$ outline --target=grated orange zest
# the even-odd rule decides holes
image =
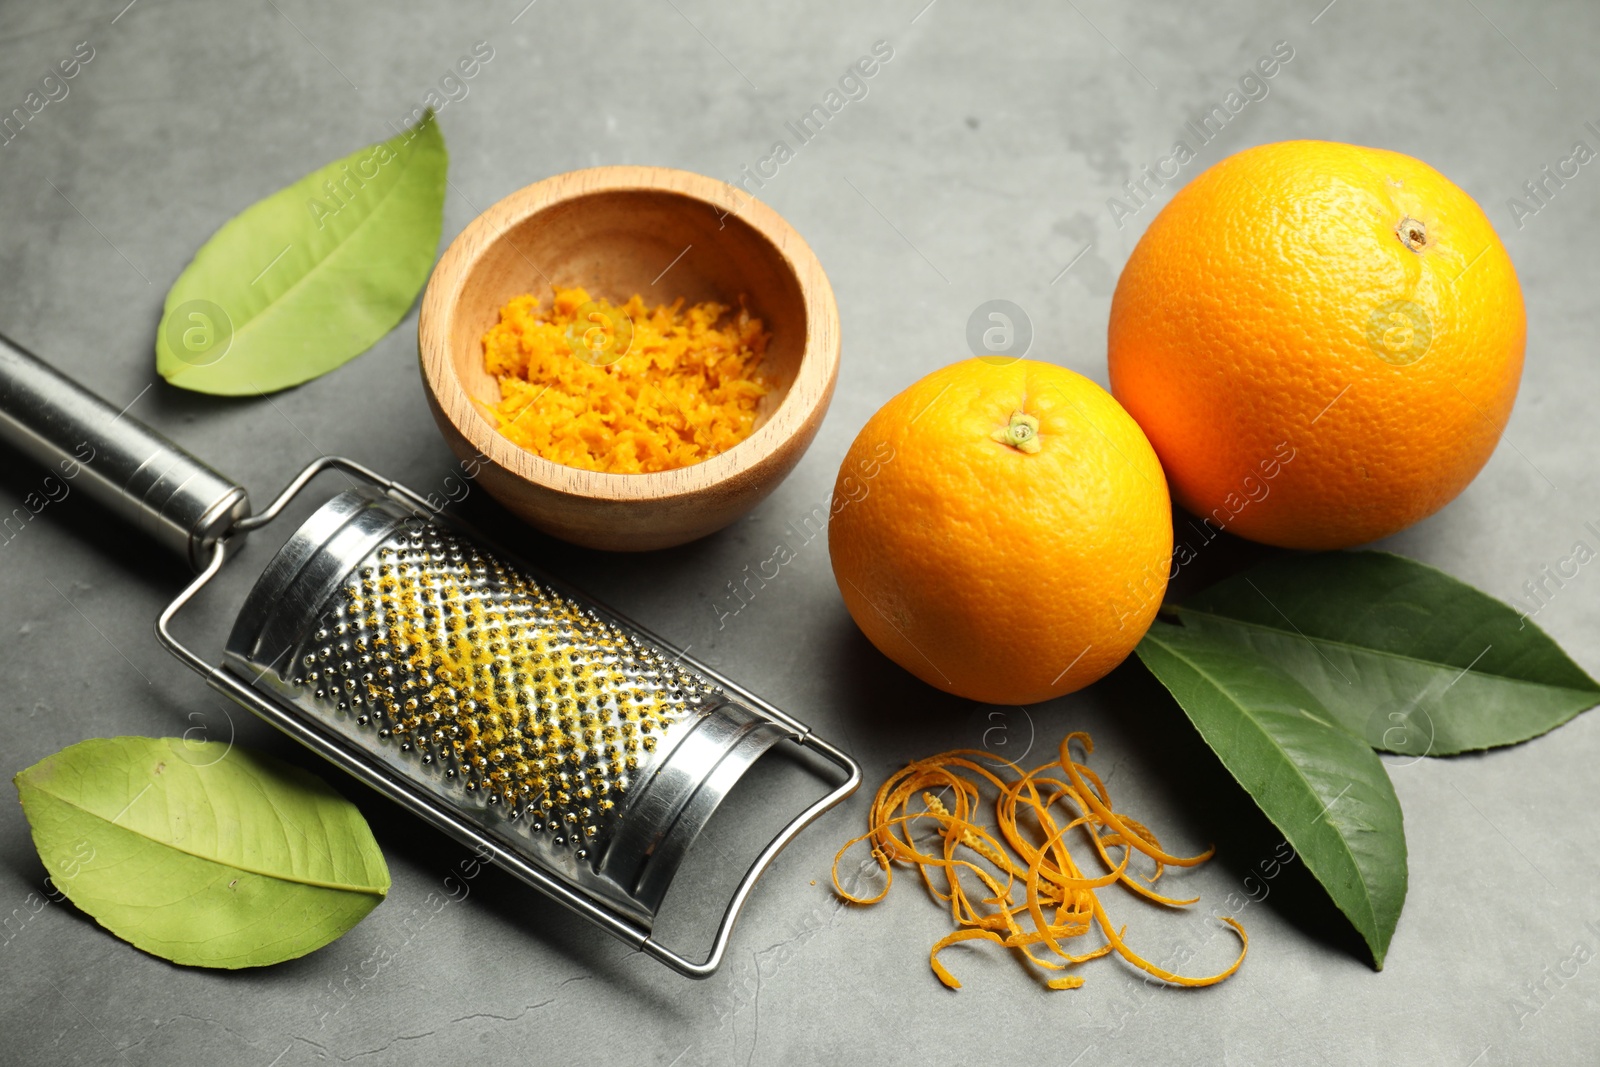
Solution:
[[[485,370],[500,383],[501,400],[487,409],[503,435],[521,447],[559,464],[615,474],[657,472],[702,462],[744,441],[754,430],[759,404],[771,387],[760,371],[769,338],[760,319],[711,301],[685,307],[684,299],[647,309],[637,293],[620,306],[592,298],[584,288],[555,286],[552,306],[542,310],[535,295],[516,296],[501,308],[499,321],[484,335]]]

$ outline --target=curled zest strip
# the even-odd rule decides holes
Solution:
[[[1058,761],[1027,770],[1000,757],[978,750],[956,750],[910,763],[882,783],[869,810],[869,831],[847,842],[835,856],[831,877],[838,896],[851,903],[868,906],[887,898],[897,863],[914,866],[931,896],[948,904],[956,930],[935,942],[928,957],[935,976],[949,989],[962,985],[938,958],[947,947],[976,940],[1012,949],[1045,971],[1062,972],[1113,953],[1158,980],[1186,988],[1212,985],[1236,973],[1248,951],[1248,935],[1233,917],[1221,918],[1240,938],[1240,954],[1227,969],[1201,978],[1179,975],[1145,959],[1126,944],[1124,928],[1114,927],[1097,893],[1116,884],[1163,907],[1180,907],[1196,902],[1161,895],[1149,888],[1167,867],[1192,867],[1209,859],[1213,849],[1188,858],[1167,853],[1148,826],[1114,811],[1105,784],[1092,770],[1072,758],[1070,746],[1075,739],[1090,754],[1094,745],[1085,733],[1072,733],[1060,743]],[[864,841],[885,878],[879,892],[867,897],[846,889],[839,879],[839,861]],[[1085,836],[1105,871],[1091,876],[1078,867],[1067,841]],[[1051,989],[1076,989],[1085,981],[1080,974],[1062,974],[1043,983]],[[993,794],[994,832],[976,822],[986,792]],[[1066,943],[1099,930],[1101,943],[1083,952],[1069,951]],[[1136,875],[1131,868],[1136,853],[1152,873]]]

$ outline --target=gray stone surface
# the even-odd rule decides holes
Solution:
[[[1295,56],[1183,175],[1257,142],[1313,136],[1397,148],[1435,164],[1487,207],[1520,270],[1529,309],[1528,367],[1510,429],[1487,469],[1457,502],[1389,544],[1509,599],[1600,519],[1594,419],[1600,313],[1592,295],[1600,177],[1589,164],[1534,215],[1517,220],[1507,200],[1580,139],[1599,148],[1594,5],[1358,0],[1191,4],[925,2],[714,5],[698,0],[595,4],[553,0],[460,4],[65,0],[0,5],[0,109],[20,105],[49,67],[88,40],[95,58],[0,154],[0,328],[265,496],[320,451],[353,455],[428,491],[453,467],[427,413],[415,365],[414,314],[372,351],[319,381],[269,398],[229,401],[183,394],[155,378],[151,346],[164,292],[198,246],[227,217],[317,165],[382,136],[478,41],[495,57],[440,117],[453,155],[445,239],[499,197],[537,178],[598,163],[663,163],[729,178],[759,158],[878,39],[893,45],[893,61],[760,192],[814,245],[836,287],[846,336],[840,388],[818,441],[788,481],[746,520],[702,542],[642,559],[583,552],[519,530],[479,492],[463,506],[534,559],[638,618],[848,746],[875,780],[908,757],[963,744],[1039,752],[1070,728],[1090,729],[1118,800],[1188,848],[1218,842],[1220,858],[1180,881],[1218,908],[1278,843],[1171,705],[1135,665],[1083,693],[1040,707],[992,710],[944,697],[913,681],[867,646],[842,608],[820,539],[722,628],[712,604],[826,494],[851,436],[878,405],[917,377],[966,353],[967,316],[985,299],[1015,300],[1032,319],[1033,353],[1104,381],[1104,324],[1117,271],[1171,186],[1119,226],[1106,202],[1281,39]],[[296,963],[237,974],[176,968],[127,946],[67,904],[33,908],[44,875],[19,808],[0,802],[0,1063],[619,1063],[988,1063],[1027,1056],[1082,1067],[1155,1062],[1470,1065],[1594,1062],[1600,964],[1553,978],[1578,944],[1600,950],[1594,714],[1517,749],[1391,767],[1410,837],[1411,893],[1383,973],[1373,972],[1301,869],[1287,867],[1242,915],[1253,941],[1237,978],[1207,992],[1151,990],[1115,963],[1091,968],[1081,991],[1051,994],[999,953],[963,953],[959,995],[935,984],[925,954],[947,921],[910,883],[873,911],[842,911],[826,887],[833,850],[862,823],[863,794],[807,832],[760,886],[723,971],[703,984],[684,981],[490,871],[438,913],[427,904],[464,854],[214,696],[153,642],[151,620],[184,579],[181,570],[77,496],[52,506],[0,549],[0,749],[7,775],[83,737],[204,731],[283,754],[329,775],[367,811],[394,870],[392,897],[347,937]],[[1600,598],[1584,570],[1538,616],[1588,670],[1600,672]],[[1151,954],[1202,943],[1196,966],[1229,957],[1203,911],[1174,917],[1120,909]],[[10,453],[0,457],[0,511],[10,512],[43,476]],[[680,898],[677,929],[696,930],[711,905]],[[1250,553],[1230,544],[1194,569],[1219,571]],[[238,560],[241,575],[270,553],[264,539]],[[730,828],[718,848],[750,844]]]

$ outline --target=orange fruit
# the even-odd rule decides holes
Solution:
[[[1112,391],[1149,435],[1181,506],[1242,537],[1285,547],[1315,549],[1347,547],[1385,537],[1437,511],[1462,491],[1487,461],[1508,419],[1520,379],[1525,336],[1524,303],[1511,261],[1482,210],[1467,194],[1424,163],[1396,152],[1325,142],[1295,140],[1240,151],[1199,175],[1158,214],[1130,256],[1114,295],[1107,343]]]
[[[1110,395],[1090,380],[1054,364],[990,356],[954,364],[928,375],[885,404],[864,426],[841,465],[828,532],[832,564],[845,604],[868,639],[889,658],[934,687],[977,701],[1022,705],[1049,699],[1093,683],[1123,660],[1148,628],[1165,591],[1172,551],[1171,504],[1159,461],[1138,426]]]

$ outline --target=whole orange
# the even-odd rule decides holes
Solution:
[[[828,535],[833,569],[847,608],[868,639],[889,658],[934,687],[977,701],[1018,705],[1046,700],[1091,684],[1123,660],[1146,631],[1166,589],[1172,550],[1171,505],[1159,461],[1138,426],[1105,390],[1076,373],[1048,363],[989,356],[953,364],[924,377],[884,405],[864,426],[840,467]]]
[[[1115,290],[1108,336],[1111,390],[1149,435],[1181,506],[1242,537],[1285,547],[1315,549],[1347,547],[1385,537],[1437,511],[1462,491],[1487,461],[1508,419],[1521,377],[1526,315],[1512,262],[1482,210],[1468,195],[1423,162],[1395,152],[1327,142],[1297,141],[1260,146],[1238,153],[1200,174],[1157,215],[1131,255]]]

